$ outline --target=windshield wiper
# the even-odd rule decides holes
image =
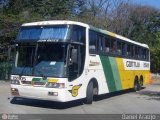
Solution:
[[[28,64],[26,64],[19,75],[21,78],[23,74],[25,69],[26,69]],[[31,69],[31,68],[30,67],[30,69]]]
[[[34,74],[36,70],[40,75],[42,77],[43,77],[44,80],[46,77],[43,73],[44,72],[42,72],[35,67],[34,70]]]

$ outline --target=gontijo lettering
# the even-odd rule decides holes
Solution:
[[[130,61],[126,61],[126,66],[129,67],[140,67],[140,62]]]

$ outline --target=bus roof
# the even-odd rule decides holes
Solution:
[[[130,39],[117,34],[106,30],[101,29],[91,26],[90,25],[90,29],[101,33],[106,34],[113,37],[123,40],[127,42],[135,44],[146,48],[149,48],[147,44],[145,44],[138,42],[134,41]]]
[[[117,34],[106,30],[100,29],[84,23],[80,22],[65,20],[52,20],[50,21],[44,21],[36,22],[26,23],[22,24],[22,27],[25,26],[23,27],[28,26],[36,26],[51,25],[64,24],[68,24],[79,25],[90,29],[101,33],[106,34],[113,37],[123,40],[127,42],[129,42],[143,47],[148,48],[149,48],[147,44],[143,44],[132,40]]]
[[[79,25],[85,27],[89,27],[89,25],[81,22],[72,21],[62,20],[54,20],[50,21],[42,21],[38,22],[26,23],[22,24],[22,26],[36,26],[49,25],[55,25],[60,24],[58,25],[65,24],[70,24]]]

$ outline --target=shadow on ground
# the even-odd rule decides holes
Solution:
[[[130,93],[135,92],[133,89],[126,89],[128,90],[123,90],[110,93],[101,95],[95,98],[95,101],[98,101],[106,99],[113,97],[115,97],[121,95]]]
[[[146,91],[141,91],[137,94],[148,96],[150,98],[146,98],[149,100],[160,100],[160,91],[156,91],[144,90]]]
[[[60,102],[49,101],[43,100],[31,99],[16,97],[15,97],[9,102],[12,104],[20,105],[31,106],[44,108],[57,109],[65,109],[78,106],[83,105],[85,101],[85,99],[82,99],[74,101],[62,103]],[[125,90],[111,93],[98,96],[93,99],[98,102],[98,101],[110,98],[116,96],[129,93],[131,92],[135,92],[131,89],[127,90]]]
[[[46,108],[55,109],[65,109],[81,105],[83,104],[83,100],[81,100],[83,99],[69,102],[67,102],[64,103],[51,101],[43,100],[31,99],[25,98],[14,97],[10,102],[12,104],[22,105],[36,107]]]

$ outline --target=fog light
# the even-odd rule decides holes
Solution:
[[[58,96],[58,92],[48,92],[48,95],[53,96]]]
[[[19,92],[18,89],[14,88],[11,88],[11,94],[14,95],[19,96]]]

